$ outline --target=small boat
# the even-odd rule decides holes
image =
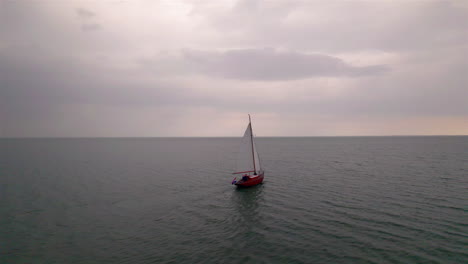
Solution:
[[[248,187],[256,185],[262,183],[264,178],[264,171],[261,166],[258,154],[256,148],[252,131],[252,125],[250,115],[249,116],[249,123],[247,127],[241,142],[238,155],[237,164],[237,170],[232,174],[240,174],[242,175],[240,180],[237,180],[237,177],[233,179],[232,183],[238,187]]]

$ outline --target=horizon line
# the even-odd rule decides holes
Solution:
[[[132,139],[141,138],[204,138],[240,138],[243,136],[40,136],[12,137],[6,136],[8,137],[0,137],[0,139],[86,139],[113,138],[117,139],[124,138]],[[446,135],[440,134],[442,135],[327,135],[305,136],[254,136],[257,138],[325,138],[348,137],[459,137],[468,136],[463,134],[455,135]]]

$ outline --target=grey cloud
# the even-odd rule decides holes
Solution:
[[[268,80],[266,81],[301,79],[314,77],[333,76],[353,76],[372,75],[379,74],[388,70],[388,67],[384,65],[378,65],[363,67],[353,66],[336,57],[322,54],[307,54],[296,52],[288,52],[276,51],[273,49],[241,49],[237,50],[231,50],[224,52],[211,52],[192,50],[185,50],[183,54],[185,59],[197,70],[208,75],[215,75],[228,78],[247,80]]]
[[[0,83],[1,91],[0,104],[18,107],[27,106],[39,106],[63,104],[96,104],[128,106],[135,105],[145,105],[171,103],[177,103],[177,91],[170,91],[173,87],[163,82],[153,81],[149,83],[132,79],[130,71],[122,73],[118,70],[106,68],[99,65],[87,64],[73,58],[47,58],[30,54],[24,56],[18,55],[2,54],[0,51]]]
[[[95,13],[89,10],[82,8],[77,8],[76,11],[76,13],[80,19],[89,19],[95,17],[96,15]]]
[[[154,124],[154,136],[165,127],[161,122],[137,121],[140,115],[165,117],[159,110],[169,106],[174,113],[182,115],[194,108],[209,108],[216,112],[267,112],[277,115],[304,116],[298,122],[307,123],[310,116],[316,115],[332,117],[337,122],[353,122],[364,116],[385,124],[387,118],[432,117],[467,118],[467,60],[468,20],[466,7],[455,8],[449,1],[387,2],[240,1],[228,12],[212,12],[213,4],[202,0],[191,16],[184,16],[185,25],[160,26],[159,22],[172,20],[151,20],[154,13],[137,9],[145,7],[131,1],[137,17],[124,21],[107,19],[108,13],[97,14],[87,9],[75,9],[70,5],[58,5],[53,1],[3,1],[0,8],[0,136],[5,135],[97,135],[117,135],[133,124],[135,129],[130,135],[138,136],[144,133],[146,124]],[[360,67],[347,62],[335,52],[357,57],[356,49],[371,53],[376,50],[391,50],[391,64]],[[80,34],[80,29],[87,32],[99,29],[101,25],[107,29],[96,34]],[[60,130],[54,126],[73,123],[72,130]],[[180,128],[190,132],[195,127],[182,122]],[[123,122],[122,118],[127,112],[138,113]],[[112,125],[103,125],[107,118],[117,120]],[[151,58],[149,52],[162,52]],[[71,19],[63,18],[63,13],[71,15]],[[153,25],[139,24],[153,21]],[[274,47],[265,50],[257,47]],[[99,109],[116,109],[103,112]],[[166,133],[177,133],[177,129]]]
[[[98,108],[110,106],[122,112],[129,112],[147,107],[170,106],[183,111],[192,106],[211,107],[220,111],[238,111],[243,108],[255,112],[274,112],[286,115],[310,113],[333,117],[342,120],[365,116],[382,119],[392,116],[399,118],[413,116],[466,116],[466,90],[467,80],[463,70],[467,65],[462,59],[436,76],[430,75],[422,79],[412,77],[418,71],[389,72],[389,74],[369,76],[338,96],[315,96],[323,89],[308,80],[279,82],[280,87],[289,91],[283,100],[273,100],[269,98],[241,97],[231,89],[219,94],[197,92],[190,83],[183,85],[177,84],[177,77],[166,83],[158,79],[148,82],[140,82],[143,73],[102,68],[96,65],[87,65],[69,58],[60,59],[28,54],[21,56],[0,52],[0,113],[5,135],[34,135],[43,124],[60,124],[67,120],[85,128],[81,132],[90,130],[89,135],[96,132],[92,129],[93,119],[83,120],[73,114],[69,116],[62,110],[78,105],[92,105]],[[206,82],[198,85],[221,89],[227,83],[247,87],[252,89],[269,87],[272,83],[264,82],[253,83],[243,80],[223,80],[208,78]],[[52,127],[47,127],[48,131],[54,135],[81,135],[79,130],[62,134]],[[194,56],[192,60],[205,63],[214,56]],[[118,134],[120,127],[114,126],[103,130]],[[100,118],[114,118],[112,113],[106,113]],[[307,87],[302,93],[296,94],[298,87]],[[91,112],[91,116],[101,114]]]
[[[93,12],[89,10],[82,8],[78,8],[75,10],[78,17],[78,18],[84,22],[81,25],[81,30],[87,32],[99,30],[101,28],[100,24],[92,21],[95,21],[96,14]]]

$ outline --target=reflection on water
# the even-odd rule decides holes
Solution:
[[[259,202],[263,199],[263,194],[264,184],[259,185],[247,188],[235,188],[233,192],[232,198],[233,202],[241,215],[243,215],[249,220],[253,220],[252,216],[255,214],[258,214],[257,210],[259,206]]]
[[[264,186],[263,184],[247,188],[237,188],[233,190],[232,197],[233,205],[237,212],[237,218],[235,230],[236,236],[239,240],[238,246],[239,246],[245,257],[244,261],[256,259],[252,254],[251,249],[254,244],[262,243],[265,239],[264,235],[262,231],[265,227],[265,225],[261,220],[261,205],[263,204]]]

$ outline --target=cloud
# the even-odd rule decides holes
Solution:
[[[254,113],[259,135],[278,135],[433,134],[468,134],[468,91],[467,66],[468,46],[467,5],[460,2],[444,1],[403,2],[399,1],[350,2],[264,1],[162,1],[124,2],[116,5],[111,1],[87,2],[84,9],[82,1],[71,0],[59,5],[53,0],[37,1],[3,1],[0,15],[0,136],[216,136],[241,134],[246,112]],[[210,116],[209,120],[201,120],[199,116]]]
[[[5,136],[91,136],[95,135],[130,136],[164,136],[177,135],[184,136],[237,135],[229,124],[233,122],[240,125],[245,112],[255,113],[264,124],[258,135],[330,135],[399,133],[417,133],[417,125],[400,128],[390,126],[412,121],[425,127],[421,133],[428,133],[439,124],[448,124],[447,131],[463,131],[463,125],[454,125],[457,120],[464,120],[468,115],[466,104],[467,92],[466,88],[467,80],[462,69],[467,66],[463,59],[453,61],[451,54],[427,54],[384,74],[369,75],[364,78],[348,78],[326,77],[288,80],[251,80],[232,78],[215,78],[207,74],[196,75],[186,74],[154,76],[152,72],[143,71],[139,69],[110,67],[72,57],[47,57],[26,53],[22,56],[0,51],[1,122]],[[211,124],[193,122],[198,113],[208,113],[219,123],[214,130]],[[289,131],[276,122],[290,118],[293,130]],[[429,60],[440,62],[433,65],[421,63]],[[172,119],[171,124],[161,125],[168,119]],[[205,61],[212,56],[201,56]],[[116,60],[112,64],[121,64]],[[435,122],[431,127],[430,120]]]
[[[371,50],[396,51],[411,51],[466,43],[468,34],[468,7],[457,1],[330,1],[326,2],[296,1],[239,1],[229,9],[208,4],[203,8],[197,8],[197,14],[205,17],[206,25],[216,30],[232,43],[245,46],[270,46],[273,42],[276,46],[299,50],[311,50],[329,53],[336,52]]]
[[[80,19],[90,19],[96,16],[97,15],[93,12],[89,10],[82,8],[77,8],[76,11],[76,13]]]
[[[75,10],[79,19],[83,21],[81,25],[81,30],[87,32],[99,30],[101,28],[100,24],[92,21],[95,21],[96,13],[87,9],[82,8],[78,8]]]
[[[274,49],[239,49],[229,50],[221,52],[186,49],[182,51],[181,57],[161,55],[152,60],[143,60],[143,65],[151,68],[156,69],[160,72],[170,72],[169,68],[184,73],[192,72],[202,74],[208,76],[213,76],[231,79],[248,80],[275,81],[303,79],[317,77],[343,76],[350,77],[355,77],[380,74],[388,71],[389,67],[385,65],[355,66],[349,64],[339,58],[323,54],[311,54],[289,51],[278,51]]]

